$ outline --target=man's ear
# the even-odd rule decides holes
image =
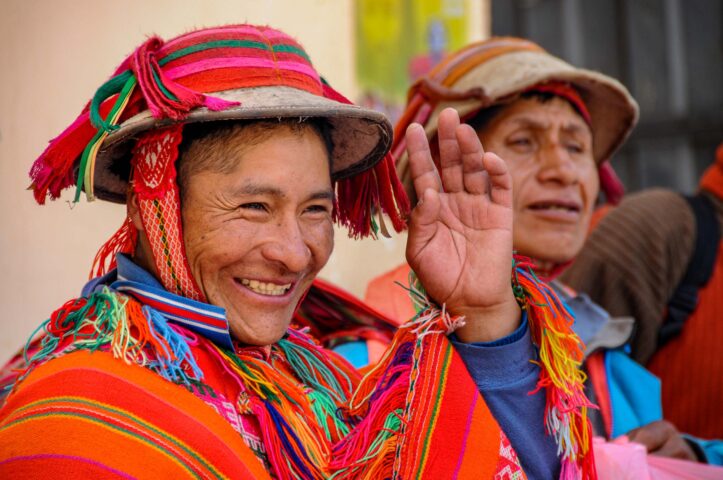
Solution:
[[[140,232],[144,231],[138,204],[138,199],[136,194],[133,190],[129,190],[126,203],[127,207],[127,212],[128,218],[130,218],[136,230]]]

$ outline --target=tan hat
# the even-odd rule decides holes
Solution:
[[[392,139],[392,129],[388,120],[382,113],[350,104],[343,104],[331,99],[302,90],[284,86],[237,89],[213,93],[214,97],[239,104],[222,110],[214,111],[204,107],[193,109],[181,122],[186,123],[237,120],[256,120],[290,118],[325,118],[330,125],[330,138],[332,145],[332,179],[337,180],[350,177],[373,166],[382,159],[390,147]],[[105,139],[97,157],[94,178],[94,195],[101,199],[121,203],[126,202],[127,180],[113,171],[113,165],[127,161],[131,155],[130,150],[139,134],[145,131],[176,123],[173,119],[156,119],[148,109],[125,121]]]
[[[409,90],[407,107],[395,129],[396,138],[393,148],[398,173],[410,194],[411,190],[407,157],[404,151],[403,136],[407,126],[414,121],[423,124],[430,140],[435,137],[439,113],[446,107],[456,108],[462,118],[468,117],[482,109],[512,101],[520,94],[531,87],[553,81],[566,82],[573,86],[583,101],[591,117],[590,122],[593,138],[593,155],[598,164],[607,159],[624,143],[638,119],[638,105],[624,86],[615,79],[594,71],[576,68],[545,51],[533,42],[513,37],[499,37],[469,45],[447,57],[429,73],[415,83]]]
[[[182,230],[180,193],[176,167],[185,124],[223,121],[322,118],[329,123],[331,174],[334,184],[334,207],[331,214],[336,223],[347,228],[351,236],[360,237],[387,233],[386,226],[372,217],[374,211],[386,213],[395,231],[403,231],[409,204],[389,151],[392,138],[391,125],[383,114],[354,105],[335,90],[317,73],[304,49],[288,35],[271,27],[243,24],[198,29],[166,41],[152,36],[137,48],[97,92],[78,118],[44,151],[31,168],[32,189],[39,204],[59,196],[62,189],[75,185],[77,202],[83,190],[89,200],[96,198],[120,203],[126,201],[130,190],[136,196],[138,211],[160,281],[168,291],[199,301],[206,300],[187,263]],[[134,223],[128,219],[99,251],[94,262],[94,276],[101,275],[113,267],[116,253],[133,253],[139,232]]]

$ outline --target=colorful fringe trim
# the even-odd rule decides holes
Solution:
[[[581,367],[583,359],[583,344],[572,329],[573,315],[546,284],[538,280],[534,273],[535,265],[530,259],[516,255],[513,261],[513,290],[521,308],[527,312],[533,342],[539,350],[540,377],[533,394],[544,388],[546,397],[545,425],[547,432],[555,438],[562,464],[561,480],[596,479],[592,446],[592,427],[587,416],[587,408],[597,408],[586,396],[584,390],[585,374]],[[414,272],[410,270],[409,287],[405,287],[415,308],[421,315],[430,308],[431,302]],[[447,320],[450,329],[454,330],[464,324],[463,319]]]
[[[539,350],[540,377],[533,394],[543,388],[546,396],[545,425],[548,433],[555,438],[562,464],[561,480],[596,479],[592,443],[592,427],[587,415],[587,408],[596,408],[585,395],[584,388],[585,374],[581,368],[583,357],[583,344],[572,328],[574,316],[548,286],[538,280],[533,272],[534,264],[527,258],[516,256],[514,274],[514,294],[527,314],[533,341]]]
[[[350,366],[329,353],[301,333],[292,330],[265,355],[262,347],[237,348],[235,352],[223,350],[205,338],[195,337],[182,329],[168,326],[156,311],[120,294],[105,291],[72,301],[57,310],[43,328],[46,333],[40,351],[27,360],[31,368],[49,359],[77,350],[106,351],[127,363],[145,366],[173,382],[195,388],[203,378],[196,361],[202,357],[215,363],[225,382],[236,382],[243,393],[239,399],[240,413],[254,415],[260,424],[264,456],[277,478],[304,479],[364,479],[397,478],[409,469],[423,471],[428,467],[418,466],[414,455],[400,465],[400,447],[410,452],[418,450],[415,442],[403,447],[406,429],[427,424],[415,421],[417,409],[410,406],[417,384],[424,380],[433,388],[446,377],[427,376],[420,368],[420,357],[439,348],[425,347],[431,341],[447,344],[446,357],[453,351],[443,334],[450,331],[458,320],[431,309],[403,328],[396,336],[392,350],[376,368],[360,382],[359,374]],[[427,400],[417,396],[414,402],[426,404]],[[495,424],[490,415],[483,424]],[[471,384],[471,392],[477,396],[476,388]],[[478,466],[478,459],[467,460]]]
[[[26,370],[17,382],[21,381],[35,366],[50,359],[77,350],[108,351],[126,363],[145,366],[165,378],[176,383],[186,384],[202,380],[203,374],[190,351],[184,331],[167,323],[166,319],[156,312],[127,296],[113,292],[106,287],[103,291],[69,301],[53,313],[49,319],[41,325],[31,337],[41,330],[45,333],[38,346],[33,345],[32,356],[25,355]],[[25,352],[31,348],[29,341]]]
[[[105,351],[126,363],[144,366],[170,381],[193,389],[203,384],[213,391],[212,377],[220,377],[223,383],[235,382],[241,392],[237,407],[241,414],[253,415],[259,422],[264,457],[278,478],[317,479],[439,478],[454,471],[454,478],[465,478],[469,472],[513,472],[514,478],[525,478],[515,454],[509,456],[510,446],[470,378],[461,374],[466,369],[446,337],[464,321],[429,303],[417,316],[398,330],[384,358],[362,378],[353,368],[300,333],[291,329],[286,337],[271,347],[244,347],[229,351],[168,322],[156,311],[108,288],[69,302],[55,312],[42,328],[46,333],[16,387],[33,367],[47,360],[76,350]],[[546,390],[545,426],[558,443],[562,464],[562,479],[595,479],[591,442],[591,428],[585,412],[591,405],[582,391],[584,376],[578,368],[582,358],[579,339],[570,331],[571,317],[547,286],[541,285],[527,269],[531,264],[520,261],[515,269],[515,293],[527,312],[533,338],[540,351],[540,387]],[[489,445],[499,445],[499,457],[489,458]],[[418,284],[412,286],[419,303],[424,294]],[[206,377],[199,367],[200,359],[213,375]],[[434,454],[434,450],[445,447],[445,455]],[[486,458],[480,458],[479,451],[487,451]]]

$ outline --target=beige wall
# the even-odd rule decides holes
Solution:
[[[119,227],[125,213],[122,207],[101,202],[88,203],[82,201],[71,209],[68,201],[72,193],[67,191],[64,200],[38,207],[25,189],[28,184],[27,170],[49,141],[71,122],[91,95],[124,57],[151,32],[167,38],[196,27],[241,22],[270,24],[296,37],[306,48],[318,69],[338,90],[355,98],[353,39],[353,0],[238,0],[234,1],[128,0],[121,2],[90,0],[3,0],[0,18],[0,236],[0,299],[3,308],[0,320],[0,363],[10,356],[49,313],[67,300],[77,295],[86,278],[95,250]],[[342,232],[337,237],[337,251],[324,272],[326,277],[360,295],[368,279],[400,262],[403,257],[403,239],[351,243]],[[476,38],[489,30],[484,15],[470,19]]]

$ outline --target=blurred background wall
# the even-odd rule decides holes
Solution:
[[[294,36],[304,45],[320,73],[341,92],[353,99],[360,99],[361,93],[357,77],[356,26],[362,4],[352,0],[132,0],[121,2],[82,0],[1,0],[0,5],[0,273],[0,305],[0,362],[4,362],[54,309],[79,294],[97,249],[119,226],[124,216],[124,207],[101,202],[70,204],[71,190],[62,199],[39,208],[26,188],[29,183],[27,173],[33,160],[42,152],[48,141],[71,123],[91,96],[132,49],[153,32],[166,39],[196,27],[245,22],[272,25]],[[322,275],[361,296],[367,280],[399,263],[403,258],[403,239],[357,242],[348,241],[344,232],[337,232],[337,250]],[[385,13],[400,9],[419,12],[415,5],[440,7],[449,13],[474,12],[462,18],[466,37],[461,41],[484,38],[489,32],[489,3],[485,0],[444,0],[413,2],[409,0],[372,0],[378,8],[371,14],[389,28],[398,28],[405,18],[395,17],[384,23]]]
[[[640,105],[640,122],[612,163],[629,191],[655,186],[665,186],[687,193],[694,192],[701,172],[713,161],[715,148],[723,139],[723,0],[492,0],[492,34],[522,36],[535,41],[549,51],[578,66],[601,71],[618,79],[627,86]]]

